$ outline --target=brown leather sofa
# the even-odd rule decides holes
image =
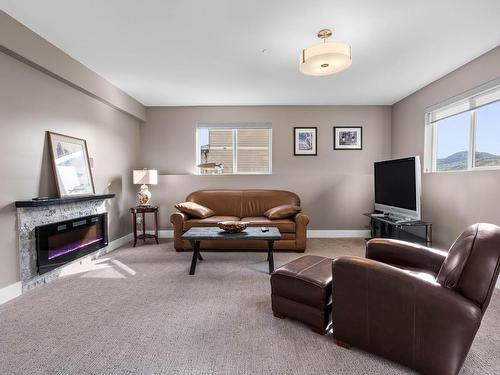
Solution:
[[[332,307],[333,335],[337,344],[348,347],[352,345],[404,364],[424,374],[454,375],[460,371],[488,305],[498,277],[500,266],[500,228],[490,224],[475,224],[463,232],[447,253],[408,243],[384,239],[375,239],[367,242],[366,259],[355,257],[341,257],[332,262]]]
[[[192,218],[181,212],[172,213],[170,220],[174,228],[174,246],[177,251],[191,249],[190,244],[180,238],[183,233],[192,227],[217,226],[217,221],[240,220],[250,222],[249,226],[273,226],[278,228],[282,235],[282,239],[274,243],[274,250],[291,250],[304,253],[306,246],[306,233],[309,217],[301,212],[290,218],[286,219],[271,220],[263,216],[264,212],[274,207],[282,205],[293,205],[300,206],[300,199],[295,193],[287,191],[271,190],[204,190],[191,193],[186,198],[186,202],[194,202],[209,208],[214,211],[216,215],[203,219]],[[267,241],[201,241],[201,249],[267,249]]]

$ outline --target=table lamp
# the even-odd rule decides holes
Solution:
[[[151,193],[148,188],[148,184],[155,185],[158,183],[158,171],[153,169],[144,169],[140,170],[133,170],[133,183],[137,185],[141,185],[140,190],[137,195],[138,201],[139,206],[149,206],[151,198]]]

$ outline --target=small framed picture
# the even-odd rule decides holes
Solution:
[[[362,150],[362,127],[334,127],[334,150]]]
[[[299,156],[317,156],[317,127],[294,127],[294,155]]]

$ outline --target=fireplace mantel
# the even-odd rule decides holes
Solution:
[[[15,204],[16,208],[29,207],[40,207],[52,205],[56,205],[72,203],[88,201],[95,200],[100,200],[114,198],[116,194],[102,194],[98,195],[93,195],[76,197],[58,198],[52,198],[36,200],[28,200],[16,201]]]

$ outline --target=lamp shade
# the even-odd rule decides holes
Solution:
[[[327,42],[314,45],[305,49],[302,52],[300,64],[300,72],[307,75],[320,76],[328,75],[339,72],[348,68],[352,62],[350,45],[338,42]]]
[[[141,170],[133,170],[133,183],[139,185],[144,185],[142,184],[151,185],[156,185],[158,182],[158,171],[154,169],[148,170],[150,169],[143,169]]]

